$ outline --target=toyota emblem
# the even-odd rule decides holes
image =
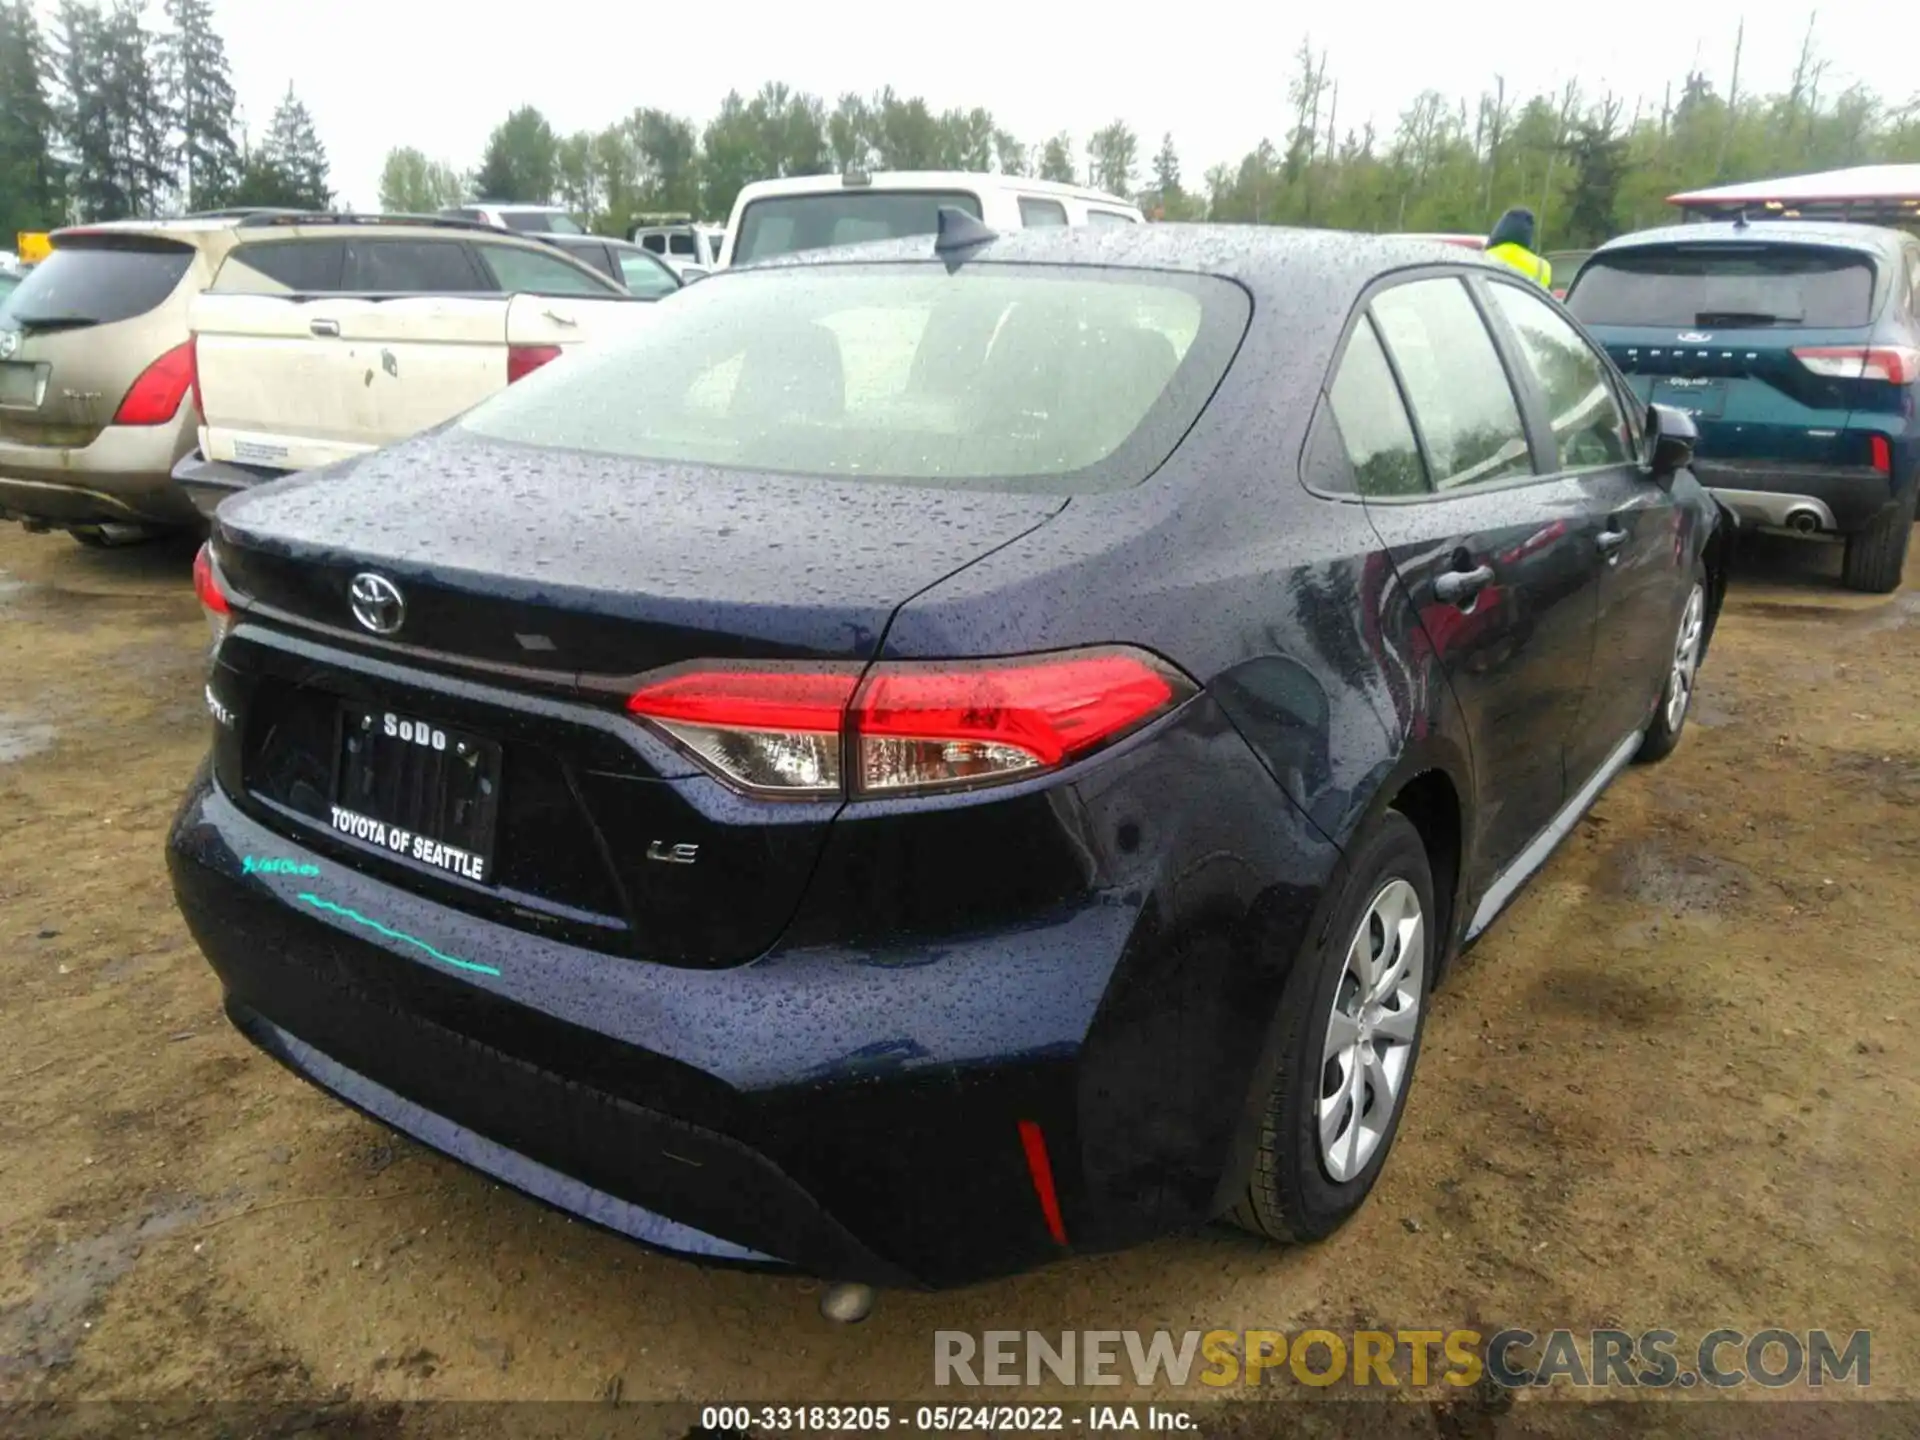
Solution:
[[[349,589],[350,604],[355,618],[367,630],[378,635],[390,635],[401,629],[405,616],[405,601],[399,589],[390,581],[377,573],[365,572],[352,577]]]

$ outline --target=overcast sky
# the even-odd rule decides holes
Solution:
[[[729,87],[750,93],[769,78],[833,99],[887,85],[939,108],[981,105],[1029,145],[1067,128],[1081,151],[1091,130],[1121,115],[1141,134],[1143,161],[1170,129],[1191,186],[1216,162],[1236,161],[1264,135],[1278,140],[1287,127],[1286,85],[1302,38],[1328,51],[1342,130],[1371,116],[1382,132],[1421,88],[1473,95],[1497,73],[1522,94],[1577,78],[1590,94],[1612,89],[1653,100],[1697,63],[1724,93],[1740,11],[1720,0],[1689,5],[1499,4],[1183,5],[1047,0],[1005,6],[902,0],[724,0],[720,3],[530,3],[526,0],[337,0],[305,6],[286,0],[213,0],[248,123],[259,135],[290,81],[314,114],[340,198],[366,210],[376,205],[379,167],[388,148],[408,143],[464,169],[477,163],[489,131],[514,105],[536,104],[559,131],[600,127],[644,104],[705,121]],[[1920,87],[1912,42],[1920,27],[1909,0],[1822,0],[1815,29],[1817,53],[1830,64],[1823,91],[1857,80],[1904,104]],[[1748,0],[1741,88],[1776,89],[1787,83],[1812,7]]]

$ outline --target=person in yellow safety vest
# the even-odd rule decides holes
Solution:
[[[1552,268],[1549,262],[1533,252],[1536,229],[1535,215],[1526,207],[1516,207],[1508,210],[1501,216],[1490,235],[1485,247],[1486,254],[1505,263],[1551,291]]]

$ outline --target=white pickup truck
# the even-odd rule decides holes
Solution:
[[[199,451],[183,459],[173,474],[204,515],[227,495],[280,474],[322,466],[385,445],[446,421],[572,347],[617,336],[647,323],[654,307],[547,242],[461,221],[301,215],[265,217],[242,225],[242,238],[189,310],[201,426]]]

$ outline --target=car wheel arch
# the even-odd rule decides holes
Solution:
[[[1390,810],[1405,818],[1421,836],[1434,877],[1436,906],[1440,909],[1429,989],[1436,987],[1459,948],[1460,917],[1468,913],[1466,854],[1470,832],[1465,797],[1472,792],[1466,781],[1465,758],[1435,738],[1426,746],[1404,755],[1373,791],[1371,799],[1334,840],[1344,856],[1324,890],[1303,946],[1324,946],[1343,891],[1353,876],[1345,858]],[[1215,1214],[1225,1214],[1245,1189],[1255,1160],[1260,1119],[1278,1062],[1284,1015],[1277,1009],[1268,1024],[1268,1039],[1248,1079],[1230,1158],[1214,1193]]]

